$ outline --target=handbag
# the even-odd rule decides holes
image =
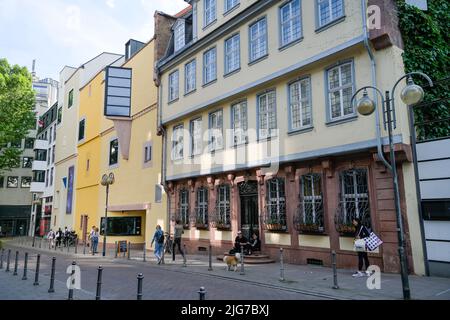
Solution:
[[[354,250],[357,252],[365,252],[366,250],[366,243],[365,239],[356,239],[354,243]]]
[[[364,239],[368,250],[370,251],[374,251],[375,250],[383,244],[383,242],[376,234],[372,232],[369,237]]]

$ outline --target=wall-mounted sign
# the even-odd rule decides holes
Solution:
[[[131,117],[131,97],[132,75],[132,69],[108,66],[106,69],[105,88],[105,107],[104,112],[105,116],[118,117]]]

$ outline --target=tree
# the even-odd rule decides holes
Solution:
[[[35,105],[35,93],[32,88],[32,77],[26,67],[21,67],[17,65],[11,66],[6,59],[0,59],[0,173],[11,170],[11,168],[17,167],[17,160],[20,156],[22,151],[18,148],[14,148],[10,143],[18,142],[25,138],[30,130],[35,127],[36,123],[35,114],[33,110]]]

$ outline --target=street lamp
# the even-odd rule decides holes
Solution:
[[[107,220],[109,193],[109,189],[110,185],[114,184],[115,180],[115,177],[113,173],[110,173],[109,176],[105,174],[102,178],[101,182],[102,186],[106,186],[106,195],[105,216],[104,231],[103,248],[103,252],[102,254],[104,258],[106,255],[106,247],[107,227]]]
[[[387,168],[392,172],[394,189],[395,203],[395,207],[397,219],[397,226],[399,249],[398,247],[401,269],[401,275],[404,300],[410,300],[411,296],[410,291],[408,275],[408,267],[405,252],[405,243],[403,221],[401,213],[399,188],[393,140],[393,130],[396,129],[396,122],[393,118],[393,113],[395,109],[395,91],[400,82],[407,77],[407,85],[403,90],[401,94],[401,100],[407,105],[413,105],[422,101],[424,97],[424,90],[413,82],[412,75],[419,75],[427,79],[431,86],[433,86],[433,82],[426,74],[418,72],[413,72],[405,75],[396,82],[391,92],[386,91],[385,96],[378,88],[371,86],[367,86],[357,91],[352,97],[351,104],[353,105],[358,94],[363,90],[363,97],[358,101],[356,106],[359,113],[364,116],[368,116],[372,114],[376,111],[376,103],[368,96],[367,89],[372,89],[380,95],[383,109],[383,114],[387,114],[383,117],[384,127],[388,129],[390,152],[390,164],[384,157],[383,153],[379,151],[379,156]],[[376,115],[376,127],[380,126],[380,119]],[[378,137],[378,143],[381,144],[381,137]],[[378,130],[376,135],[382,135]],[[383,146],[378,146],[380,151]]]

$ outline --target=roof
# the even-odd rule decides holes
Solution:
[[[174,15],[176,16],[173,17],[179,18],[190,12],[192,9],[192,5],[190,5],[178,13]]]

